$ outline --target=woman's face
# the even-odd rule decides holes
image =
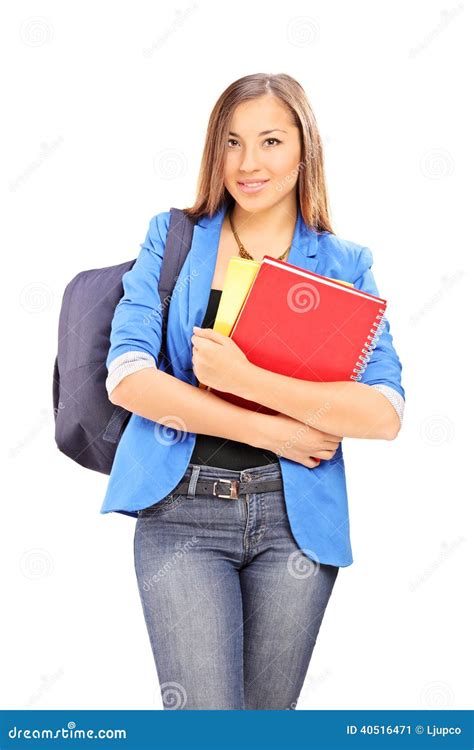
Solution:
[[[226,144],[226,153],[224,173],[224,185],[237,203],[245,210],[255,212],[270,208],[295,193],[299,174],[301,153],[300,134],[284,104],[277,98],[271,95],[267,95],[239,104],[233,114]],[[245,188],[241,183],[264,181],[263,185]]]

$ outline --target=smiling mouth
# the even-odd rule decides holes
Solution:
[[[260,180],[262,181],[243,182],[237,181],[238,186],[243,193],[250,194],[260,192],[265,187],[269,180]]]

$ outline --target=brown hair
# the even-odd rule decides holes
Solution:
[[[212,215],[224,204],[230,205],[234,200],[224,185],[224,169],[225,151],[231,119],[235,109],[242,102],[266,95],[276,96],[287,106],[294,123],[299,128],[301,148],[301,160],[298,165],[298,182],[297,189],[299,204],[303,220],[308,227],[316,231],[328,231],[333,233],[329,216],[322,146],[321,140],[315,117],[303,88],[294,78],[285,74],[269,74],[259,73],[240,78],[228,86],[218,99],[210,115],[199,175],[196,200],[193,206],[184,209],[185,213],[191,217],[198,219],[205,215]]]

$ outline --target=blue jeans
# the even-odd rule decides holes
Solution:
[[[292,535],[286,511],[283,490],[250,494],[234,499],[192,493],[193,484],[189,494],[171,494],[159,502],[141,511],[137,520],[134,540],[135,568],[143,610],[159,680],[164,709],[270,709],[294,709],[304,681],[322,620],[339,568],[314,562],[301,551]],[[255,478],[275,479],[281,476],[280,464],[253,467],[242,472],[199,464],[189,464],[182,481],[198,473],[200,479],[241,479],[244,473]]]

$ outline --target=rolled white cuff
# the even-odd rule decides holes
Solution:
[[[404,412],[405,401],[401,395],[394,389],[384,384],[376,384],[369,386],[376,389],[384,395],[390,402],[394,408],[398,415],[400,422],[400,426],[402,425]]]
[[[156,363],[154,357],[142,351],[131,351],[123,354],[113,359],[108,368],[108,376],[105,383],[106,389],[109,396],[123,378],[132,373],[147,367],[152,367],[156,368]]]

